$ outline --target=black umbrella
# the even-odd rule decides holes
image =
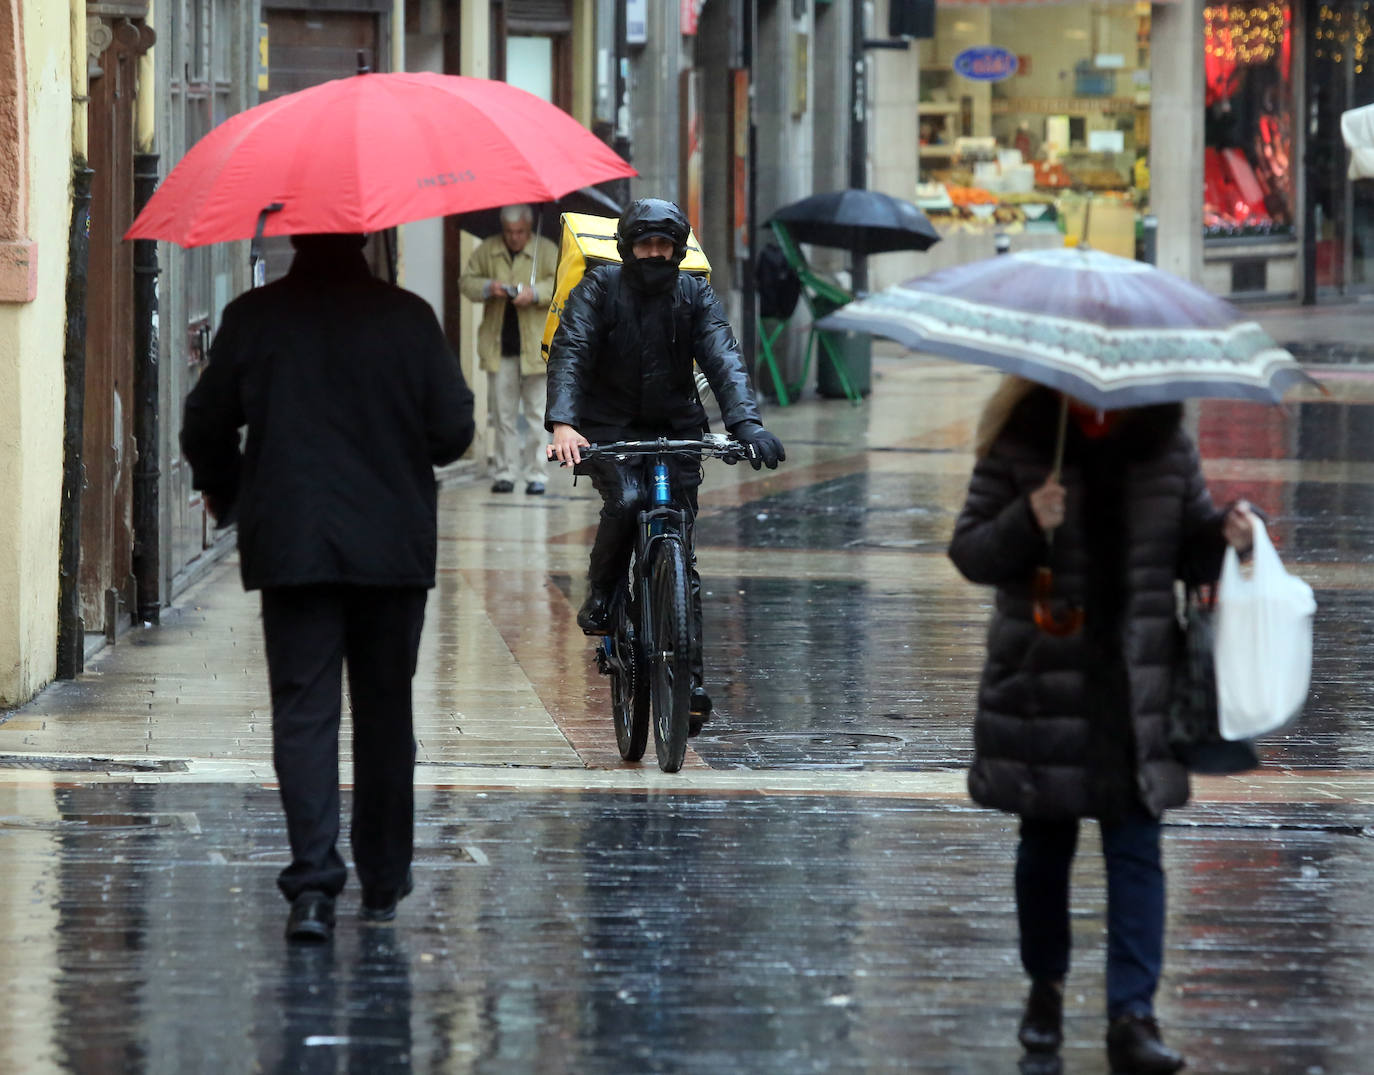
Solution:
[[[619,218],[623,208],[613,199],[594,187],[584,187],[573,191],[554,202],[532,204],[538,232],[557,241],[561,214],[566,213],[578,213]],[[500,216],[501,207],[458,214],[456,218],[461,228],[481,238],[499,234],[501,230]]]
[[[924,251],[940,240],[940,236],[923,212],[911,203],[880,192],[864,189],[848,189],[813,195],[779,209],[769,220],[783,223],[794,241],[843,249],[859,255],[905,250]]]

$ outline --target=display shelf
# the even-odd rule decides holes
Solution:
[[[918,113],[925,115],[953,115],[958,113],[962,107],[960,102],[954,101],[946,102],[918,102]]]

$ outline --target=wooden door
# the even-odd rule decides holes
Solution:
[[[134,20],[110,20],[99,37],[108,43],[91,72],[89,116],[89,165],[93,168],[84,407],[80,588],[82,617],[86,633],[102,630],[110,637],[117,626],[115,598],[127,610],[134,606],[132,502],[134,452],[133,253],[121,237],[132,222],[134,203],[133,183],[135,75],[137,59],[151,43],[152,32]]]
[[[273,10],[263,12],[268,25],[269,57],[269,89],[259,94],[262,102],[328,81],[357,74],[360,62],[371,71],[384,71],[389,65],[381,14],[364,12]],[[268,281],[284,276],[291,262],[292,249],[286,237],[266,239],[263,246]],[[384,275],[386,260],[379,237],[369,241],[367,255],[374,271]]]

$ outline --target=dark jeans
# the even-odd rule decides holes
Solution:
[[[577,473],[588,475],[603,501],[598,528],[590,555],[589,582],[596,587],[609,590],[626,577],[634,545],[638,514],[649,506],[653,457],[633,457],[621,462],[597,456],[578,465]],[[689,584],[693,617],[690,663],[694,686],[703,683],[701,588],[694,547],[694,522],[698,506],[698,491],[702,478],[700,459],[669,457],[670,480],[676,501],[687,509],[687,536]]]
[[[1153,1015],[1153,1000],[1162,967],[1165,912],[1165,880],[1160,861],[1160,822],[1140,811],[1120,821],[1100,825],[1107,882],[1107,1012],[1109,1019],[1125,1013]],[[1063,981],[1069,968],[1070,947],[1069,892],[1070,870],[1077,842],[1079,822],[1022,819],[1015,877],[1022,963],[1030,978]]]
[[[274,763],[280,786],[293,862],[279,875],[278,886],[289,901],[309,888],[337,895],[345,884],[346,867],[336,848],[340,826],[338,752],[343,664],[347,663],[353,727],[354,794],[351,839],[356,871],[364,890],[399,890],[410,866],[413,844],[413,772],[415,756],[411,693],[427,595],[426,589],[320,585],[266,588],[262,592],[263,624],[273,710]]]

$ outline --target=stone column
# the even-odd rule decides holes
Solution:
[[[678,4],[650,3],[647,10],[648,44],[630,50],[629,100],[631,117],[631,161],[640,174],[631,183],[632,197],[659,197],[680,203],[679,178],[679,141],[681,72],[683,68],[683,53]]]
[[[1203,233],[1202,212],[1203,190],[1204,53],[1203,0],[1178,0],[1152,6],[1151,50],[1151,140],[1149,160],[1151,175],[1150,209],[1158,220],[1158,266],[1179,276],[1200,283],[1203,269]]]
[[[869,182],[871,188],[905,200],[913,200],[919,174],[919,53],[913,41],[907,50],[873,49],[868,64],[872,74],[869,90],[869,137],[870,157]],[[887,254],[868,261],[868,288],[875,291],[921,272],[921,258],[915,253]],[[876,6],[876,25],[869,30],[878,38],[886,38],[888,0],[879,0]]]

